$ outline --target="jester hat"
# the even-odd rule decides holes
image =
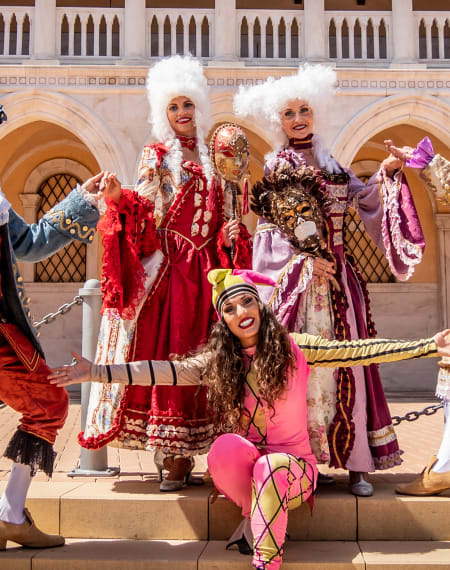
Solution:
[[[217,313],[221,316],[224,302],[233,297],[245,293],[249,293],[259,300],[259,296],[256,285],[277,287],[275,283],[271,278],[251,270],[229,269],[215,269],[208,272],[208,281],[213,285],[212,297],[212,301]]]

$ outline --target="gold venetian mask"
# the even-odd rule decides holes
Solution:
[[[237,125],[231,124],[224,124],[215,131],[211,143],[211,151],[213,163],[216,169],[226,182],[239,182],[247,171],[249,164],[249,142],[244,132]]]
[[[308,193],[297,187],[288,187],[280,194],[274,193],[272,203],[273,221],[287,236],[293,245],[302,251],[313,254],[318,252],[323,245],[321,231],[323,221],[321,211],[316,199]]]

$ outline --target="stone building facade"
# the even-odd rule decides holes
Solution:
[[[202,58],[212,93],[213,112],[216,124],[233,119],[232,98],[237,87],[294,72],[300,62],[323,62],[336,68],[340,92],[331,116],[326,140],[338,160],[364,178],[372,174],[386,154],[382,141],[390,137],[398,144],[414,144],[427,134],[438,152],[450,158],[450,13],[448,0],[280,0],[275,4],[266,0],[19,0],[0,2],[0,100],[7,112],[9,121],[0,128],[0,184],[14,206],[30,223],[73,182],[82,180],[101,169],[115,171],[124,185],[133,185],[141,148],[150,139],[145,83],[147,69],[162,56],[188,52]],[[425,259],[409,282],[397,284],[367,243],[357,217],[350,222],[354,252],[368,278],[374,315],[380,336],[413,337],[430,334],[450,323],[450,240],[450,208],[439,205],[414,171],[407,172],[427,240]],[[76,248],[47,266],[24,265],[23,270],[35,317],[39,317],[74,297],[85,279],[99,277],[100,244],[96,241],[85,250]],[[66,362],[67,346],[80,347],[81,309],[77,309],[42,330],[42,341],[52,364]],[[383,378],[388,391],[431,391],[436,379],[436,361],[384,367]],[[251,142],[251,172],[253,180],[260,178],[265,154],[271,143],[258,124],[240,121]],[[249,215],[245,222],[253,229],[256,221]]]

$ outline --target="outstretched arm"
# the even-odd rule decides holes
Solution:
[[[84,185],[74,190],[64,199],[52,208],[36,223],[28,224],[12,209],[10,209],[8,227],[12,246],[18,261],[33,262],[41,261],[76,239],[86,243],[92,243],[94,236],[95,230],[99,217],[99,213],[95,203],[97,199],[98,185],[103,173],[102,172],[86,181]],[[93,198],[88,201],[89,195]]]
[[[389,362],[418,358],[442,356],[448,356],[450,352],[450,330],[446,330],[436,334],[433,338],[414,341],[400,341],[385,339],[346,340],[341,341],[335,340],[328,340],[322,337],[313,335],[292,333],[292,337],[303,352],[309,365],[313,367],[341,367]]]
[[[198,385],[202,383],[202,372],[205,362],[204,356],[200,355],[179,361],[140,361],[126,364],[110,365],[96,365],[76,353],[72,353],[78,363],[74,365],[55,368],[49,378],[51,383],[60,386],[67,386],[72,384],[92,381],[104,383],[119,383],[127,385],[142,385],[146,386],[159,385]]]

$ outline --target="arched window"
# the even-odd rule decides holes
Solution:
[[[172,31],[169,17],[167,16],[164,22],[164,53],[158,55],[170,56],[171,54],[171,36],[174,32]]]
[[[119,20],[116,15],[113,20],[112,27],[112,43],[111,47],[112,51],[111,55],[115,57],[120,57],[120,25]]]
[[[259,58],[261,57],[261,28],[260,23],[258,18],[256,18],[254,26],[253,37],[253,49],[254,57]]]
[[[74,55],[79,56],[81,56],[82,51],[81,42],[81,37],[82,35],[81,30],[82,26],[81,21],[79,15],[77,15],[75,20],[74,31]]]
[[[107,36],[108,32],[107,28],[106,19],[104,15],[103,14],[100,21],[99,34],[99,55],[102,56],[106,56],[107,54]]]
[[[286,58],[286,24],[284,18],[281,18],[279,25],[279,58]]]
[[[184,51],[184,33],[186,33],[186,29],[185,31],[183,21],[181,17],[181,16],[179,16],[176,23],[176,54],[181,55],[183,55]]]
[[[70,244],[47,259],[35,265],[35,282],[50,282],[54,283],[69,282],[84,282],[86,279],[86,245],[75,241]],[[38,213],[38,218],[42,217],[46,213],[70,193],[70,192],[80,181],[73,176],[61,173],[63,174],[55,174],[46,179],[41,185],[38,192],[41,197],[41,202]]]
[[[248,23],[246,17],[244,17],[241,23],[240,42],[240,57],[249,57],[249,46],[248,42],[249,40],[248,27]]]
[[[300,57],[299,46],[299,39],[300,31],[298,23],[296,18],[294,18],[291,29],[291,57],[295,59],[296,59]]]
[[[333,59],[337,58],[337,44],[336,25],[334,19],[331,19],[329,26],[329,56],[332,60]]]
[[[30,27],[31,29],[30,20],[28,14],[26,14],[23,21],[22,36],[22,55],[30,55]]]
[[[189,22],[188,32],[189,34],[189,52],[197,56],[196,49],[196,24],[194,16],[192,16]],[[186,30],[185,28],[185,32],[186,34]]]
[[[10,26],[9,49],[9,55],[16,55],[17,53],[17,19],[15,14],[13,14],[11,19],[10,22]]]
[[[202,22],[201,32],[202,42],[202,47],[201,54],[198,55],[198,57],[211,57],[210,48],[210,25],[207,17],[205,15]]]
[[[89,56],[94,56],[94,48],[95,50],[94,43],[94,27],[95,27],[92,15],[89,15],[86,28],[86,55]]]
[[[269,18],[266,25],[266,57],[269,58],[273,58],[274,56],[274,33],[273,24],[271,18]]]

